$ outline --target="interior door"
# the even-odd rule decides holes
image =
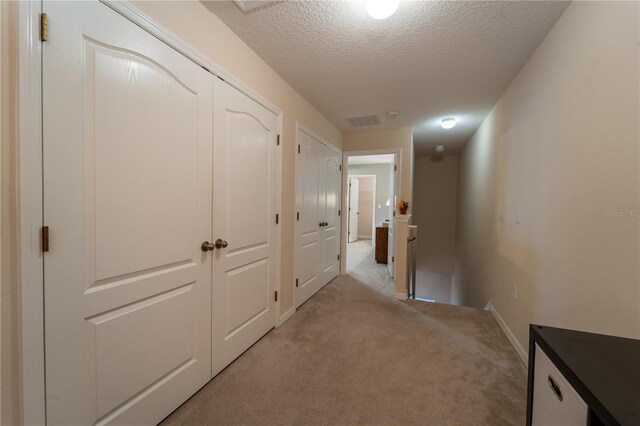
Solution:
[[[48,41],[42,44],[43,64],[43,86],[44,222],[49,228],[50,248],[45,257],[45,278],[46,415],[49,424],[157,424],[211,378],[211,254],[201,251],[201,242],[211,239],[212,117],[213,77],[206,71],[98,1],[64,3],[45,1],[43,7],[51,22]]]
[[[299,210],[297,214],[297,269],[298,285],[296,289],[296,308],[303,303],[323,286],[321,274],[321,260],[323,252],[322,231],[323,211],[326,198],[321,195],[325,190],[325,183],[323,178],[321,165],[324,157],[324,145],[302,130],[299,130],[297,136],[299,151],[296,168],[297,178],[297,203]]]
[[[277,116],[239,91],[221,80],[216,79],[214,94],[214,117],[213,236],[218,247],[214,250],[212,372],[216,374],[275,326],[276,252],[277,172]]]
[[[339,274],[340,266],[340,261],[339,257],[340,249],[340,235],[341,223],[339,215],[341,192],[341,173],[340,169],[341,161],[341,155],[329,147],[323,146],[324,154],[322,160],[322,175],[324,183],[324,192],[320,195],[325,199],[321,204],[324,225],[321,229],[323,244],[322,285],[325,285]],[[357,238],[357,226],[354,230]]]
[[[390,167],[390,174],[389,187],[390,195],[389,197],[391,201],[390,206],[390,216],[388,234],[388,252],[387,267],[390,275],[393,279],[394,275],[394,267],[395,245],[395,223],[394,223],[397,200],[397,196],[395,193],[395,182],[397,170],[396,161],[394,158],[394,163]]]
[[[359,213],[358,209],[359,201],[359,180],[356,178],[349,178],[349,205],[348,209],[349,217],[348,240],[349,243],[357,240],[358,232],[358,217]]]

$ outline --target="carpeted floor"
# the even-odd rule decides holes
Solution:
[[[375,255],[371,240],[357,240],[347,245],[347,273],[359,281],[389,297],[395,297],[395,284],[388,271],[387,264],[380,264],[375,261]]]
[[[525,421],[526,378],[524,369],[501,331],[489,313],[476,309],[414,301],[402,302],[393,299],[347,275],[336,278],[301,307],[293,317],[279,328],[271,331],[164,421],[164,425],[351,425],[522,425]]]

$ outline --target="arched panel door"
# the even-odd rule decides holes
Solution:
[[[277,175],[277,116],[247,96],[223,81],[216,78],[214,90],[213,193],[213,237],[215,245],[213,266],[213,300],[212,317],[213,325],[212,354],[213,376],[220,371],[261,337],[275,326],[276,249]]]

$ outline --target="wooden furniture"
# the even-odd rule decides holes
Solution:
[[[598,426],[603,425],[640,425],[640,344],[640,340],[609,336],[536,325],[530,325],[527,409],[526,426],[537,425],[562,424]]]
[[[376,229],[376,234],[375,245],[376,243],[375,252],[375,259],[377,263],[387,263],[388,245],[388,227],[378,226]]]

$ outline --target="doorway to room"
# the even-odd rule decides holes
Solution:
[[[395,291],[393,276],[394,249],[393,240],[393,221],[395,206],[397,159],[397,154],[393,153],[370,154],[364,153],[346,153],[344,162],[346,170],[345,213],[343,232],[343,239],[346,243],[346,250],[342,250],[346,256],[346,273],[392,298]]]

